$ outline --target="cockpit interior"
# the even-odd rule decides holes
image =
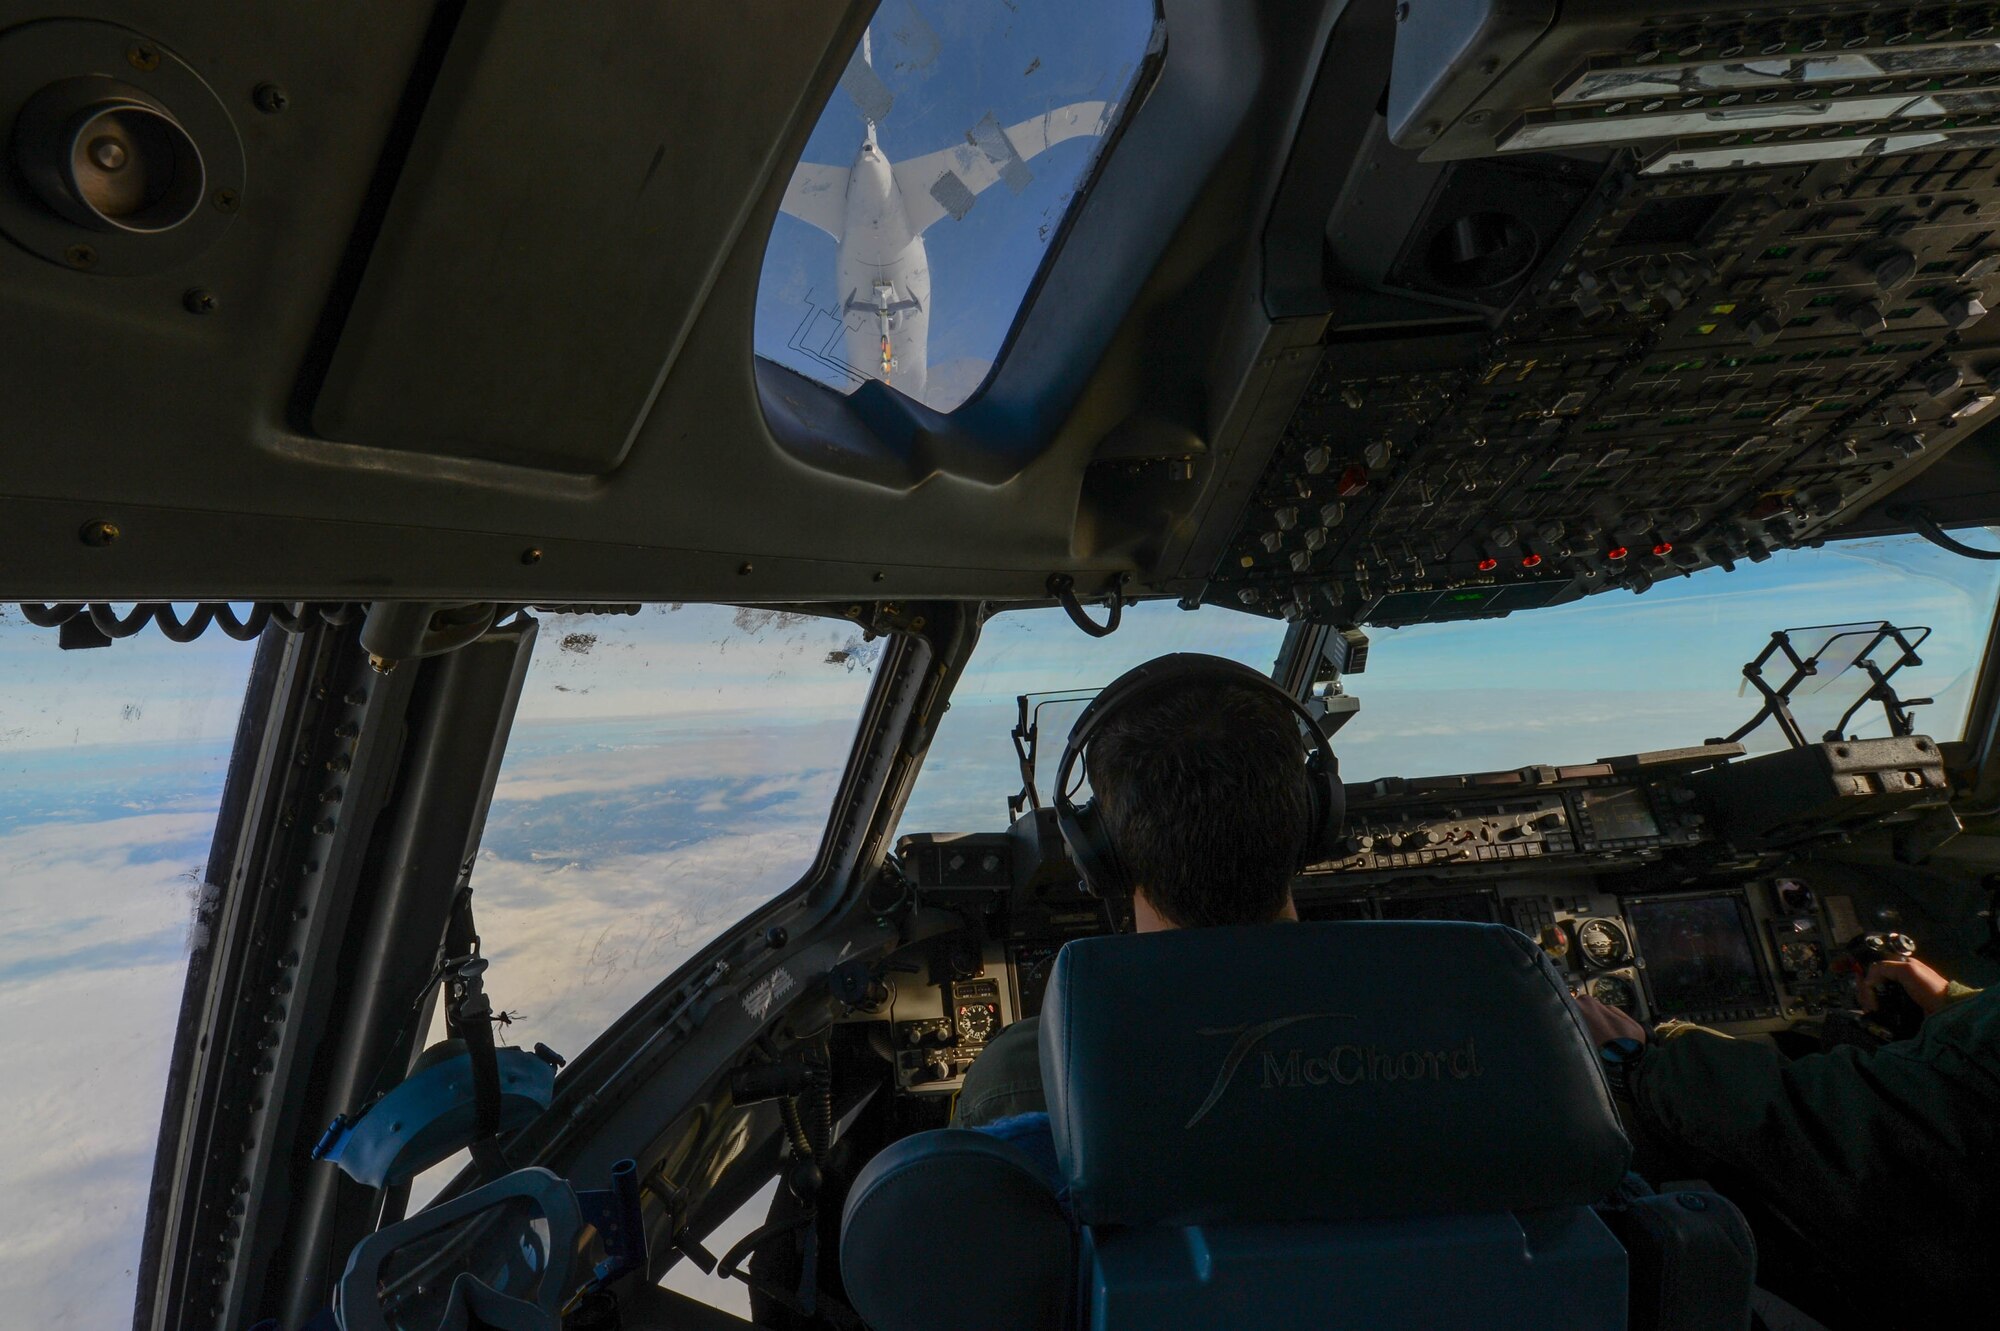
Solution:
[[[0,1304],[10,1325],[150,1331],[884,1331],[1270,1327],[1811,1331],[1989,1324],[2000,1206],[2000,609],[2000,170],[2000,5],[1831,1],[1748,9],[1576,0],[746,0],[724,5],[435,0],[280,6],[0,4],[0,1012],[15,1058],[0,1086]],[[1331,750],[1342,817],[1290,881],[1296,924],[1149,930],[1134,898],[1094,884],[1064,820],[1072,726],[1113,679],[1178,652],[1249,666]],[[988,1047],[1034,1022],[1048,1110],[968,1127],[962,1093]],[[1789,1138],[1718,1080],[1665,1111],[1661,1061],[1705,1046],[1819,1116]]]

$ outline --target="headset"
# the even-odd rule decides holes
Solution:
[[[1300,867],[1334,856],[1345,815],[1345,796],[1336,758],[1323,727],[1304,705],[1264,674],[1238,662],[1207,654],[1178,653],[1162,656],[1133,668],[1104,688],[1079,716],[1071,729],[1056,775],[1052,803],[1058,830],[1086,890],[1097,896],[1129,896],[1132,889],[1094,798],[1079,807],[1071,798],[1073,770],[1084,757],[1091,737],[1112,716],[1136,698],[1168,686],[1196,682],[1238,684],[1270,691],[1282,699],[1303,726],[1312,746],[1307,761],[1309,824]]]

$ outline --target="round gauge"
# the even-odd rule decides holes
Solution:
[[[1633,1014],[1636,1009],[1636,995],[1630,980],[1622,976],[1599,976],[1588,982],[1587,993],[1607,1005]]]
[[[1576,941],[1586,963],[1594,969],[1604,969],[1630,961],[1631,951],[1625,933],[1616,925],[1606,920],[1595,919],[1584,921],[1575,928]]]
[[[978,1004],[968,1004],[957,1009],[960,1039],[983,1042],[990,1038],[994,1031],[995,1013],[990,1006]]]

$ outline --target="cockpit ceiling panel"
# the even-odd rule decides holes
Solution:
[[[598,6],[586,21],[566,6],[470,5],[450,44],[349,309],[328,311],[331,363],[310,401],[315,434],[355,444],[602,476],[622,461],[727,253],[773,164],[769,156],[802,112],[819,46],[840,30],[840,6]],[[746,87],[741,61],[758,52],[763,76]]]
[[[7,465],[0,472],[0,601],[155,599],[848,602],[904,598],[1029,599],[1066,574],[1080,593],[1195,596],[1263,614],[1389,624],[1525,609],[1816,540],[1921,471],[1995,414],[2000,328],[1982,318],[2000,291],[2000,147],[1649,175],[1630,152],[1433,159],[1391,144],[1375,96],[1349,97],[1357,70],[1385,80],[1397,26],[1386,0],[1250,6],[1234,0],[1160,0],[1165,52],[1134,87],[984,389],[946,416],[874,380],[846,397],[753,354],[757,280],[790,175],[876,9],[871,0],[694,6],[608,0],[563,21],[528,3],[310,6],[110,5],[85,23],[0,0],[0,116],[17,169],[0,177],[0,399]],[[125,198],[92,176],[95,202],[50,192],[50,162],[89,163],[44,131],[109,86],[145,141],[213,169]],[[191,203],[199,220],[156,249],[145,228]]]
[[[0,0],[0,123],[10,124],[44,85],[87,74],[155,95],[220,171],[196,248],[167,265],[127,262],[146,237],[82,229],[67,246],[0,242],[0,397],[7,440],[0,517],[10,536],[0,600],[408,599],[833,601],[928,596],[1023,599],[1067,572],[1087,594],[1131,574],[1133,591],[1154,591],[1140,533],[1080,518],[1091,456],[1120,422],[1150,411],[1181,454],[1199,447],[1206,401],[1232,399],[1245,357],[1212,355],[1212,345],[1260,335],[1255,320],[1212,316],[1243,284],[1242,257],[1285,163],[1297,107],[1315,74],[1340,2],[1250,8],[1225,0],[1161,0],[1166,46],[1066,218],[1008,349],[979,397],[947,418],[876,383],[846,398],[755,357],[752,326],[760,261],[790,173],[876,7],[870,0],[693,6],[610,0],[558,21],[535,5],[360,1],[339,7],[120,4],[92,11],[109,39],[56,58],[8,64],[6,43],[47,16],[28,0]],[[1203,331],[1168,357],[1124,325],[1165,320]],[[213,95],[217,127],[186,111],[161,71],[184,73]]]

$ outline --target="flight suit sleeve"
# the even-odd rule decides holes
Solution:
[[[1694,1030],[1654,1046],[1633,1070],[1629,1091],[1642,1120],[1696,1157],[1702,1167],[1741,1177],[1801,1226],[1822,1234],[1870,1234],[1887,1225],[1913,1235],[1978,1211],[1977,1186],[1965,1166],[1987,1153],[1990,1133],[1979,1126],[1985,1108],[1971,1104],[1954,1078],[1906,1044],[1872,1051],[1844,1047],[1787,1062],[1772,1045]]]
[[[1984,990],[1966,985],[1956,980],[1948,981],[1947,989],[1944,998],[1944,1006],[1948,1008],[1980,995]]]
[[[958,1127],[978,1127],[1022,1113],[1046,1112],[1039,1055],[1039,1014],[1011,1024],[990,1042],[968,1070],[954,1106],[952,1124]]]

